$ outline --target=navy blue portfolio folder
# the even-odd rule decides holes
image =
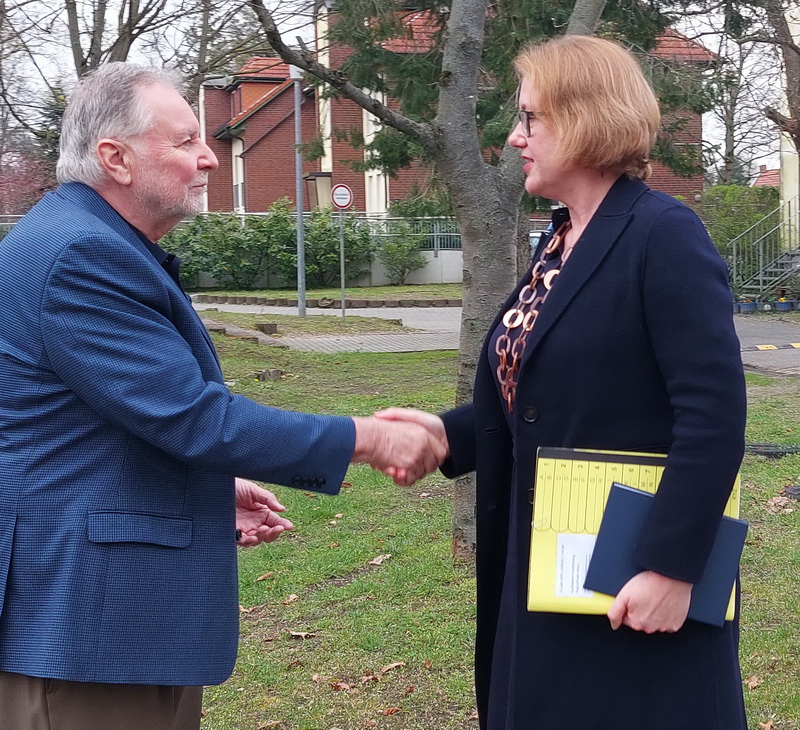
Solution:
[[[653,495],[615,482],[610,491],[583,586],[589,590],[615,596],[627,581],[643,569],[633,561],[633,552],[653,499]],[[700,582],[693,587],[688,618],[718,626],[723,626],[730,601],[748,526],[744,521],[727,517],[723,517],[710,555]]]

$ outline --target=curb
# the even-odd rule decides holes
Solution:
[[[767,351],[783,350],[800,349],[800,343],[789,343],[785,344],[777,344],[779,345],[767,344],[757,345],[741,347],[739,351],[744,352]]]
[[[428,299],[345,299],[345,307],[349,309],[387,307],[393,308],[400,307],[419,307],[423,308],[438,307],[461,307],[463,303],[462,299],[453,299],[436,298]],[[199,303],[234,304],[264,306],[275,306],[298,307],[298,298],[273,298],[249,296],[235,296],[204,294],[196,294],[191,297],[193,302]],[[337,309],[341,307],[341,299],[323,298],[321,299],[308,299],[305,304],[309,308]]]

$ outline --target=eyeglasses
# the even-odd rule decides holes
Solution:
[[[541,113],[520,109],[518,112],[519,121],[522,127],[523,134],[527,137],[531,137],[531,123],[536,120]]]

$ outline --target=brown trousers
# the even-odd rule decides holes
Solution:
[[[38,678],[19,674],[0,672],[0,729],[5,730],[198,730],[200,726],[202,695],[203,688],[199,686],[165,686],[87,683]]]

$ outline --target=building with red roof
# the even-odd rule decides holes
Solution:
[[[201,91],[200,114],[207,141],[220,161],[220,168],[209,180],[208,209],[214,211],[262,212],[282,196],[295,200],[294,93],[289,67],[277,58],[253,57],[232,76],[208,81]],[[354,193],[353,210],[384,214],[391,200],[403,200],[416,187],[425,189],[431,171],[416,164],[391,177],[378,171],[354,172],[349,163],[356,159],[363,162],[363,152],[337,136],[332,130],[355,130],[368,142],[381,123],[348,99],[321,99],[312,85],[304,84],[301,107],[302,137],[307,143],[322,136],[322,156],[313,161],[303,161],[305,208],[329,204],[330,185],[346,183]],[[386,49],[399,53],[416,53],[430,50],[440,30],[426,11],[406,11],[400,19],[406,29],[402,37],[385,42]],[[653,54],[669,63],[688,63],[704,69],[716,61],[716,56],[700,44],[669,28],[658,41]],[[681,177],[655,162],[650,186],[680,197],[691,204],[703,191],[703,176]],[[701,115],[687,111],[683,130],[677,135],[676,144],[699,147],[702,139]],[[348,49],[334,46],[320,51],[320,62],[335,68],[347,57]]]
[[[752,183],[752,187],[780,187],[781,183],[781,172],[780,168],[772,169],[767,169],[766,165],[763,164],[759,166],[759,171]]]

